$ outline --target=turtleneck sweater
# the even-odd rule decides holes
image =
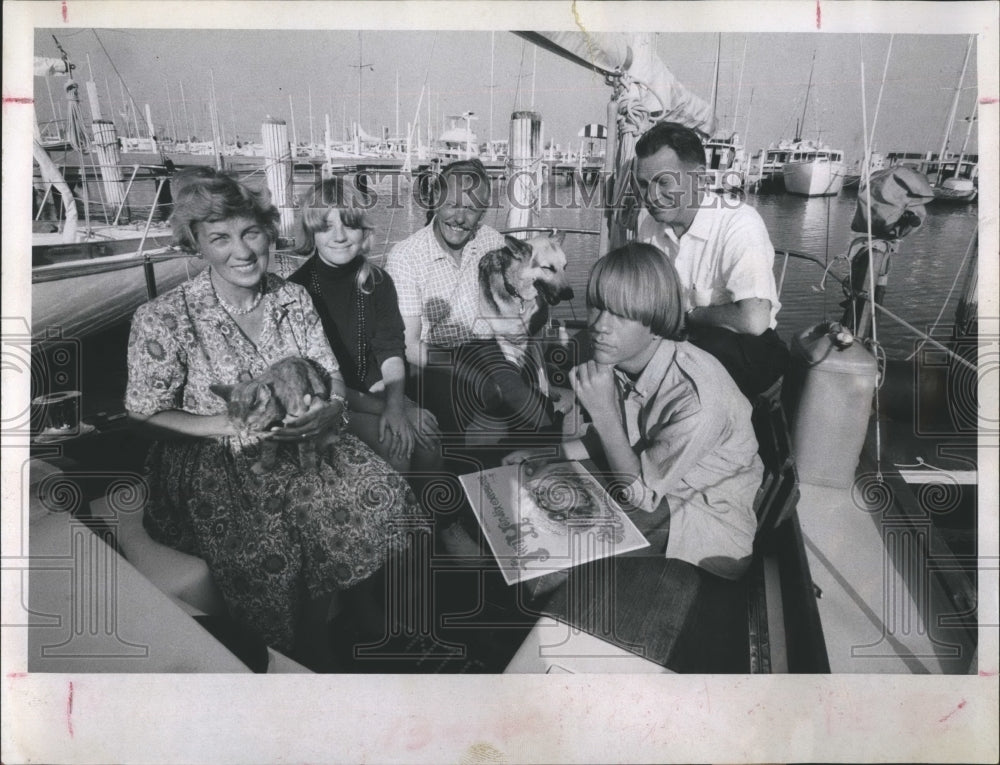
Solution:
[[[382,378],[381,366],[387,359],[397,356],[404,358],[405,350],[403,322],[399,311],[397,293],[391,278],[386,272],[372,265],[372,291],[366,295],[358,289],[356,278],[363,261],[360,256],[343,266],[328,265],[315,254],[288,279],[302,285],[309,291],[339,365],[346,385],[355,390],[365,391]]]

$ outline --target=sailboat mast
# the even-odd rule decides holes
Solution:
[[[745,36],[739,79],[738,84],[736,101],[734,109],[733,120],[732,133],[735,134],[737,129],[738,110],[741,96],[743,75],[744,71],[747,47],[748,36]]]
[[[950,134],[957,112],[960,97],[964,80],[970,58],[975,37],[970,35],[958,84],[952,102],[940,151],[938,155],[938,176],[940,177],[943,173],[945,157],[950,138]]]
[[[534,109],[535,103],[535,87],[536,79],[537,57],[537,45],[533,49],[533,62],[532,77],[531,100],[531,108]]]
[[[803,104],[803,109],[801,118],[797,121],[795,141],[797,142],[801,140],[801,132],[804,128],[805,122],[805,117],[810,95],[815,63],[816,53],[814,49],[814,51],[811,64],[806,93]]]
[[[751,87],[751,91],[748,104],[744,130],[743,143],[744,147],[750,146],[749,141],[749,128],[754,92],[755,88]],[[743,171],[743,187],[745,188],[750,171],[752,162],[752,157],[747,153],[746,156],[746,164]],[[764,150],[761,151],[761,162],[763,163]],[[747,149],[747,152],[751,150]]]
[[[209,104],[210,108],[210,116],[216,169],[221,171],[223,169],[222,158],[222,138],[220,134],[220,129],[217,110],[217,103],[214,79],[214,70],[210,69],[210,80],[211,96]]]
[[[399,136],[400,131],[399,122],[399,72],[397,68],[396,75],[396,88],[395,111],[395,136]]]
[[[491,159],[495,159],[494,150],[493,121],[494,121],[494,100],[495,78],[495,69],[494,65],[495,53],[495,31],[491,31],[491,47],[490,102],[489,144],[490,148],[489,150]]]
[[[231,124],[234,134],[233,138],[234,144],[238,141],[238,132],[236,120],[235,115],[234,102],[232,92],[230,92],[229,96],[230,104],[230,108]]]
[[[189,142],[194,133],[187,107],[187,103],[183,86],[183,81],[179,82],[180,89],[182,110],[184,114],[184,119],[187,129],[187,135],[185,138],[185,143]]]
[[[978,106],[978,100],[974,105],[972,114],[968,118],[969,123],[964,141],[957,161],[955,167],[954,177],[958,177],[960,174],[962,161],[964,160],[971,134],[977,118]]]
[[[357,107],[358,111],[358,135],[360,135],[362,120],[362,86],[363,58],[363,41],[362,32],[359,30],[358,34],[359,38],[359,54],[358,77],[358,103]]]
[[[172,101],[169,90],[169,84],[164,82],[167,97],[168,107],[171,122],[172,138],[176,144],[178,136],[174,112],[172,106]]]
[[[717,52],[714,67],[712,91],[711,97],[712,109],[712,123],[714,127],[716,122],[717,110],[718,85],[721,53],[721,32],[717,37]]]
[[[310,152],[315,145],[313,125],[313,113],[311,91],[311,87],[307,88],[308,98],[309,131]]]

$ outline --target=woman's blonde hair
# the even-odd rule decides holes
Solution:
[[[653,245],[632,242],[610,252],[595,263],[590,272],[586,296],[587,306],[607,311],[624,318],[640,322],[658,336],[673,340],[684,340],[683,300],[679,277],[674,267],[665,254]]]
[[[350,228],[363,230],[366,235],[359,255],[363,260],[357,275],[357,286],[363,292],[370,295],[381,274],[367,259],[374,227],[367,212],[374,204],[373,197],[339,176],[334,176],[317,184],[305,195],[300,204],[297,217],[296,240],[302,242],[295,250],[300,255],[312,255],[316,249],[315,234],[326,230],[329,211],[335,209],[339,211],[343,225]]]
[[[187,252],[197,253],[199,249],[196,235],[193,228],[197,223],[215,222],[242,217],[254,220],[264,231],[271,243],[277,241],[279,212],[271,202],[267,189],[254,189],[226,174],[207,167],[198,167],[179,172],[171,179],[174,190],[174,206],[170,221],[176,243]]]

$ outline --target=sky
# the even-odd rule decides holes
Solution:
[[[506,138],[512,110],[533,108],[542,114],[545,141],[576,147],[579,128],[589,122],[604,122],[610,90],[600,77],[504,31],[332,31],[61,28],[35,30],[35,55],[58,56],[53,33],[79,68],[77,78],[86,81],[92,69],[104,110],[121,112],[123,88],[142,109],[149,104],[160,135],[193,133],[210,139],[208,115],[212,78],[225,135],[260,140],[260,122],[267,116],[285,119],[299,141],[310,140],[309,101],[312,97],[312,134],[321,141],[325,115],[329,114],[335,137],[360,114],[366,132],[396,131],[397,77],[400,131],[414,120],[422,86],[428,87],[418,119],[426,124],[428,109],[437,133],[445,116],[472,110],[478,117],[472,124],[480,140]],[[717,113],[720,127],[738,132],[752,152],[782,138],[792,138],[804,106],[811,61],[815,54],[815,69],[802,134],[844,150],[849,162],[863,155],[862,64],[869,125],[874,121],[880,85],[883,93],[872,140],[874,151],[939,151],[969,38],[963,35],[894,34],[883,87],[883,72],[890,43],[889,34],[724,33],[660,33],[656,39],[658,54],[678,79],[694,93],[709,101],[718,50],[719,66]],[[976,49],[972,51],[949,148],[960,151],[977,97]],[[50,91],[58,113],[62,106],[61,80],[34,79],[38,121],[51,119]],[[493,70],[493,116],[491,129],[491,59]],[[968,151],[978,146],[974,129]]]

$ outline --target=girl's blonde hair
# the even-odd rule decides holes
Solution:
[[[368,254],[374,229],[367,211],[375,204],[372,197],[341,177],[334,176],[319,183],[302,199],[297,216],[296,241],[301,241],[295,252],[304,255],[312,255],[316,249],[315,234],[327,230],[327,220],[330,210],[335,209],[339,211],[343,225],[350,228],[363,230],[366,234],[359,256],[363,261],[356,277],[358,287],[364,294],[370,294],[381,277],[381,272],[368,261]]]

